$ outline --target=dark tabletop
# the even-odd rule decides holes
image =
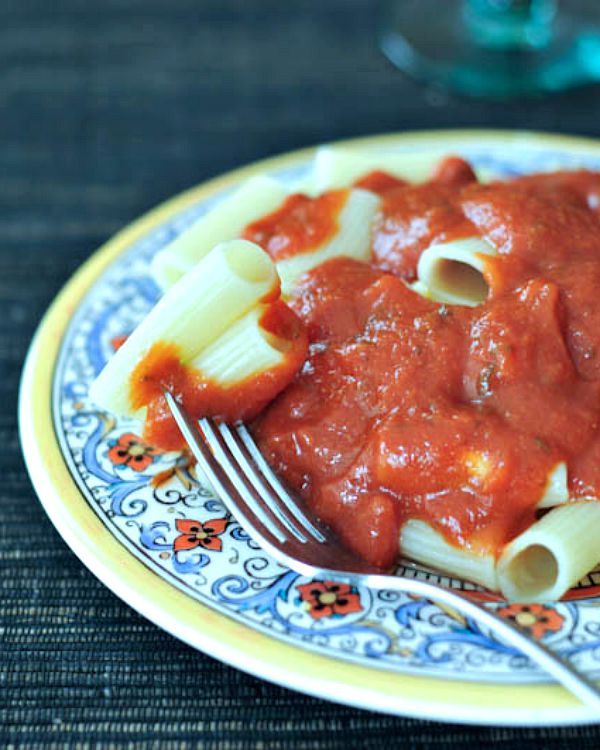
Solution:
[[[100,244],[136,216],[180,190],[245,162],[316,142],[385,131],[464,126],[518,127],[600,136],[600,88],[589,88],[550,98],[507,103],[468,100],[408,81],[388,64],[375,45],[374,3],[365,0],[82,0],[3,0],[0,9],[0,430],[3,464],[0,488],[0,746],[137,746],[231,748],[427,748],[432,747],[599,748],[600,727],[539,730],[463,727],[391,717],[327,703],[268,684],[197,653],[143,619],[96,580],[62,542],[39,505],[24,468],[17,435],[15,407],[21,366],[30,338],[47,305],[78,265]]]

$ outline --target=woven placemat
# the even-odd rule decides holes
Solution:
[[[510,748],[599,748],[600,728],[540,730],[463,727],[396,718],[335,705],[267,684],[196,652],[146,622],[108,591],[79,563],[53,530],[34,494],[22,463],[16,429],[16,394],[21,365],[31,335],[46,306],[75,268],[118,228],[169,195],[224,170],[267,155],[316,142],[374,132],[467,124],[534,128],[600,134],[600,99],[596,88],[555,98],[510,105],[464,100],[409,82],[389,66],[374,46],[374,4],[368,0],[293,1],[267,0],[64,0],[58,9],[44,0],[5,0],[0,9],[0,432],[3,447],[0,492],[0,747],[84,747],[329,748],[478,748],[492,745]]]

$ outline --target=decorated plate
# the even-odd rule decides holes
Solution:
[[[109,588],[150,620],[191,645],[234,666],[273,682],[324,698],[396,714],[459,722],[528,725],[566,724],[594,721],[592,714],[521,655],[453,611],[398,593],[354,588],[335,581],[305,579],[268,558],[231,517],[181,454],[157,452],[139,437],[140,425],[98,412],[88,398],[88,388],[122,337],[131,331],[160,295],[147,270],[151,257],[246,178],[262,171],[289,183],[307,177],[313,150],[307,149],[251,165],[186,192],[143,217],[108,242],[73,277],[48,311],[33,341],[23,375],[20,403],[21,436],[29,471],[44,507],[68,545]],[[582,139],[523,133],[455,131],[394,135],[364,139],[349,144],[387,153],[444,150],[463,155],[479,168],[505,175],[583,165],[600,170],[600,144]],[[592,676],[600,676],[600,573],[592,573],[560,603],[527,606],[490,602],[505,617],[516,621]],[[402,571],[409,575],[436,578],[431,572],[411,565]],[[471,589],[474,596],[486,596],[468,584],[442,577],[443,584]]]

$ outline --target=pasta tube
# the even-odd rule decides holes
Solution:
[[[183,364],[187,364],[224,333],[237,320],[262,301],[278,295],[278,279],[274,264],[266,253],[258,246],[245,240],[234,240],[217,246],[167,292],[116,352],[91,386],[90,396],[95,403],[106,410],[119,415],[133,415],[133,409],[129,396],[128,379],[136,365],[156,342],[161,341],[176,345]]]
[[[445,540],[443,536],[423,521],[411,519],[405,522],[400,532],[400,549],[403,556],[443,572],[478,583],[491,590],[497,590],[496,561],[493,555],[480,554],[456,547]]]
[[[260,305],[249,312],[234,324],[221,336],[190,362],[191,366],[201,372],[205,377],[221,386],[226,387],[239,383],[257,374],[281,366],[291,346],[291,342],[267,330],[259,324],[267,306]]]
[[[371,254],[371,224],[379,203],[379,198],[368,191],[357,189],[351,191],[338,217],[339,230],[334,237],[319,248],[287,258],[277,263],[277,270],[280,276],[283,294],[289,294],[292,290],[296,279],[302,274],[326,261],[339,256],[344,256],[368,262]]]
[[[486,259],[497,255],[496,249],[482,238],[473,237],[432,245],[422,252],[418,263],[417,270],[418,279],[429,291],[430,297],[436,301],[468,306],[480,305],[487,297],[489,289],[485,278],[486,268]]]
[[[423,297],[430,299],[430,293],[427,287],[423,283],[417,280],[406,284],[410,290]]]
[[[504,550],[498,562],[498,581],[500,589],[507,599],[512,601],[539,602],[557,600],[600,562],[600,501],[591,499],[563,505],[552,510],[511,542]]]
[[[324,146],[316,151],[312,172],[305,187],[309,192],[316,193],[332,189],[350,186],[359,178],[374,170],[382,170],[394,176],[412,182],[424,181],[430,178],[436,165],[445,152],[441,149],[436,153],[390,153],[374,151],[366,154],[362,148],[359,152],[350,148]]]
[[[568,488],[567,465],[563,462],[559,462],[549,475],[543,496],[537,505],[537,509],[544,509],[553,507],[564,504],[569,500]]]
[[[151,271],[155,280],[164,291],[170,287],[219,243],[239,237],[244,227],[249,223],[274,210],[284,201],[288,194],[287,189],[277,181],[264,176],[257,176],[250,179],[230,196],[224,200],[154,256],[151,265]]]

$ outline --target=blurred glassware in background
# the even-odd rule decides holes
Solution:
[[[538,92],[554,92],[573,86],[600,80],[600,0],[570,0],[559,7],[558,0],[384,0],[379,35],[381,49],[396,67],[422,80],[433,81],[466,94],[477,96],[507,97]]]

